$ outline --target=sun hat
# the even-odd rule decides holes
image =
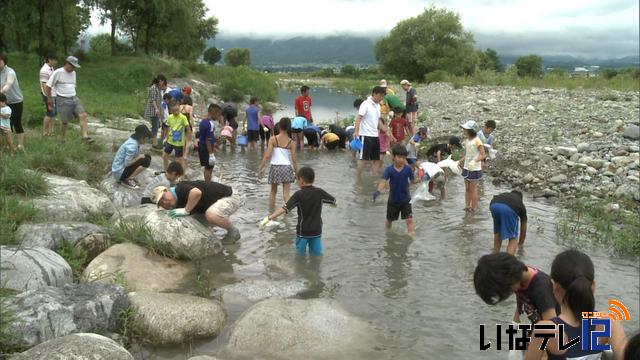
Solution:
[[[187,85],[185,85],[182,89],[182,91],[189,95],[190,94],[192,93],[192,89],[191,86]]]
[[[400,84],[403,85],[407,85],[411,86],[412,84],[407,80],[405,79],[401,81]]]
[[[158,204],[159,200],[163,196],[164,192],[168,190],[168,188],[164,186],[158,186],[153,189],[151,194],[150,199],[154,204]]]
[[[380,86],[385,87],[387,87],[388,86],[387,81],[386,79],[382,79],[381,81],[380,79]]]
[[[468,130],[472,130],[476,132],[478,131],[478,126],[476,122],[472,120],[469,120],[459,126],[463,127],[461,128]]]
[[[68,63],[77,68],[79,68],[81,67],[78,62],[78,59],[74,56],[69,56],[64,60]]]
[[[350,142],[350,146],[351,150],[358,151],[362,150],[362,143],[360,139],[359,138],[355,138]]]

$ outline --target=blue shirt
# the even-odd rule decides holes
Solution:
[[[130,136],[120,147],[116,153],[113,161],[111,170],[114,177],[119,180],[125,168],[127,163],[131,162],[133,159],[139,155],[139,144],[137,140],[131,137]]]
[[[477,133],[477,137],[486,145],[492,146],[493,142],[493,135],[491,134],[487,136],[484,133],[482,129],[480,129]]]
[[[409,189],[409,184],[414,178],[413,172],[410,166],[405,165],[403,169],[399,171],[393,165],[389,165],[384,172],[382,178],[389,181],[390,187],[389,202],[400,204],[407,203],[411,200]]]
[[[215,144],[215,140],[214,127],[209,118],[201,120],[199,127],[199,142],[200,146],[206,146],[207,140],[212,146]]]
[[[301,116],[296,116],[292,121],[292,128],[295,129],[303,129],[307,127],[307,120],[306,118]]]
[[[252,105],[251,105],[244,111],[246,112],[247,122],[247,130],[251,130],[255,131],[256,130],[260,131],[260,126],[258,118],[259,109],[258,106]]]
[[[174,89],[170,91],[169,92],[169,93],[172,97],[175,100],[179,103],[182,101],[183,97],[183,95],[181,89]]]

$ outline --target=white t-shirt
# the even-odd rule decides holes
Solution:
[[[480,152],[478,148],[483,146],[482,142],[477,136],[471,140],[467,139],[464,140],[463,145],[465,152],[465,159],[463,168],[469,171],[477,171],[481,170],[481,161],[477,161],[477,157],[479,156]]]
[[[43,82],[46,83],[49,79],[54,71],[53,67],[52,67],[46,63],[41,67],[39,74],[39,78],[41,83]],[[55,89],[52,88],[52,96],[55,96]],[[42,92],[44,93],[42,94],[46,96],[46,93]]]
[[[362,118],[359,129],[358,134],[361,136],[379,137],[378,124],[380,116],[380,105],[372,100],[372,98],[370,95],[361,105],[357,114],[363,117]]]
[[[55,91],[56,96],[68,97],[72,97],[76,96],[76,74],[75,70],[70,73],[65,70],[64,67],[62,67],[55,70],[51,75],[46,85],[56,90]]]
[[[434,178],[436,174],[443,172],[444,172],[442,168],[435,163],[429,162],[424,162],[420,164],[421,169],[427,174],[428,174],[430,179]]]
[[[11,107],[7,106],[3,106],[5,107],[0,107],[0,127],[4,128],[5,129],[9,129],[11,128],[10,123],[10,117],[12,113]]]

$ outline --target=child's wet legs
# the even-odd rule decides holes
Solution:
[[[272,209],[275,207],[275,201],[277,193],[277,189],[278,185],[274,183],[275,184],[271,184],[271,188],[269,196],[269,208]]]
[[[501,237],[499,233],[495,233],[497,234],[494,234],[494,240],[493,253],[497,253],[500,252],[502,241],[501,242]]]
[[[517,240],[514,238],[510,238],[512,239],[509,239],[506,251],[510,254],[514,256],[517,248]]]
[[[290,195],[291,184],[289,183],[283,183],[283,198],[285,203],[289,201]]]

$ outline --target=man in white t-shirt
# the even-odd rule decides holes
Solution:
[[[371,164],[373,172],[377,174],[381,166],[379,136],[378,128],[380,121],[380,104],[386,93],[386,88],[379,86],[373,88],[372,94],[361,104],[355,121],[354,138],[359,138],[363,145],[358,154],[357,176],[360,177],[366,164]]]
[[[68,56],[65,60],[64,66],[54,71],[46,84],[46,93],[48,100],[48,108],[53,106],[53,93],[52,89],[55,88],[55,104],[62,124],[61,129],[62,143],[65,139],[66,129],[69,121],[78,116],[83,139],[86,143],[94,141],[88,137],[87,114],[80,100],[76,95],[76,74],[75,69],[80,67],[77,58],[73,56]]]
[[[56,116],[56,112],[55,101],[52,102],[53,107],[49,107],[46,89],[46,84],[54,71],[54,68],[57,63],[57,56],[54,54],[48,54],[45,59],[45,62],[39,72],[40,86],[42,96],[45,107],[45,115],[43,121],[43,137],[51,136],[53,132],[53,123]],[[55,97],[55,89],[52,93]]]

